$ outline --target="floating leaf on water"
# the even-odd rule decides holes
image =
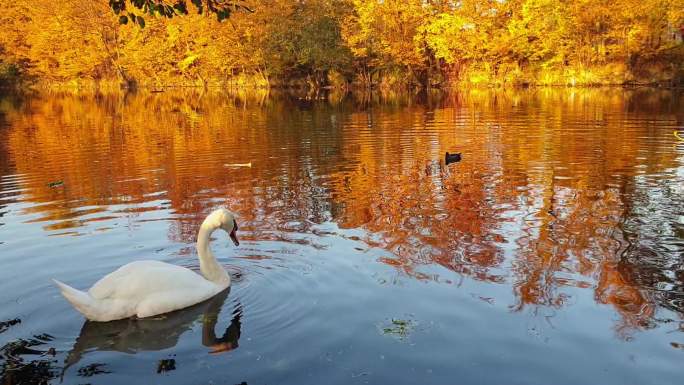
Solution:
[[[65,181],[60,180],[58,181],[50,182],[46,185],[51,188],[55,188],[58,187],[63,186],[64,182]]]
[[[680,142],[684,142],[684,136],[680,136],[680,135],[678,131],[674,131],[673,133],[676,139],[680,141]]]
[[[418,323],[409,319],[396,319],[392,318],[389,322],[385,324],[380,327],[382,334],[394,336],[401,340],[407,339],[410,333],[414,330]]]

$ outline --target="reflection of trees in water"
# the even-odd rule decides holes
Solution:
[[[12,110],[16,111],[21,109],[22,99],[14,95],[4,95],[0,92],[0,176],[6,176],[15,174],[10,157],[8,145],[8,134],[10,130],[6,117],[7,111]],[[0,226],[3,226],[2,218],[7,212],[6,210],[7,204],[13,201],[12,197],[15,193],[10,193],[5,191],[13,190],[19,187],[15,184],[11,184],[9,179],[3,178],[0,181]]]
[[[586,288],[596,286],[596,300],[613,306],[622,316],[622,324],[617,326],[619,333],[650,326],[655,316],[655,305],[660,304],[681,314],[684,309],[670,306],[678,300],[662,304],[656,298],[681,296],[681,289],[665,290],[637,280],[625,270],[620,258],[627,242],[621,233],[622,225],[631,218],[661,224],[669,229],[665,232],[654,231],[644,237],[651,242],[664,242],[675,252],[657,251],[661,258],[651,266],[663,276],[678,275],[682,242],[662,237],[668,232],[676,232],[676,207],[683,197],[654,194],[659,207],[637,213],[624,210],[629,206],[648,206],[647,202],[626,190],[638,179],[634,170],[644,162],[650,175],[677,165],[672,153],[659,151],[654,141],[646,139],[657,126],[654,121],[671,119],[668,110],[658,110],[662,98],[650,97],[628,116],[621,108],[624,97],[607,98],[604,105],[590,99],[580,99],[574,105],[565,98],[547,106],[542,98],[521,99],[513,110],[508,103],[482,105],[471,99],[459,100],[459,105],[470,107],[475,112],[452,111],[454,125],[475,126],[480,130],[462,132],[467,161],[452,168],[448,174],[441,170],[436,178],[429,173],[407,173],[401,168],[421,157],[414,156],[407,162],[394,158],[386,179],[381,181],[365,178],[365,169],[373,166],[374,161],[392,158],[393,153],[383,149],[401,147],[400,140],[372,153],[350,186],[367,184],[376,189],[340,194],[347,210],[339,215],[351,227],[361,225],[384,235],[379,245],[393,251],[394,257],[383,261],[414,277],[428,279],[435,276],[420,273],[421,266],[437,263],[452,270],[480,279],[503,281],[508,272],[500,273],[504,260],[511,260],[514,286],[518,301],[514,308],[520,310],[527,306],[561,307],[569,300],[571,287]],[[646,188],[647,193],[655,185],[674,186],[677,182],[662,178]],[[430,152],[429,146],[420,147],[419,139],[414,139],[415,153]],[[678,98],[665,105],[681,110]],[[627,126],[623,122],[636,118],[640,124]],[[647,151],[647,158],[636,159],[641,151]],[[659,278],[660,285],[674,280]]]
[[[664,183],[649,177],[637,176],[630,192],[633,203],[626,208],[625,219],[621,226],[625,244],[616,267],[625,278],[644,291],[652,306],[656,304],[672,311],[680,315],[684,315],[684,232],[679,217],[681,213],[681,204],[684,200],[684,190],[676,183]],[[641,322],[650,326],[647,314]],[[648,313],[647,309],[641,308],[640,313]],[[628,301],[622,301],[629,307]],[[656,309],[650,309],[651,314]]]
[[[533,306],[560,307],[567,303],[572,288],[594,289],[596,301],[612,305],[623,319],[620,330],[649,327],[658,305],[682,314],[681,226],[676,226],[675,208],[684,198],[673,189],[673,180],[645,178],[679,166],[672,152],[664,151],[653,136],[662,125],[672,124],[674,112],[684,110],[683,100],[673,93],[614,90],[572,90],[476,91],[417,101],[384,95],[391,102],[379,105],[372,96],[358,100],[334,100],[331,104],[289,98],[237,97],[219,93],[135,94],[89,98],[66,96],[29,100],[26,114],[7,110],[12,126],[6,134],[9,159],[1,162],[36,177],[25,183],[31,200],[45,204],[24,209],[39,214],[47,230],[88,226],[90,221],[115,216],[138,217],[151,210],[168,209],[175,215],[169,229],[170,239],[191,243],[204,216],[216,204],[227,204],[238,212],[248,239],[288,239],[288,232],[310,233],[312,224],[333,220],[343,228],[364,228],[369,236],[362,241],[393,253],[381,261],[414,278],[448,280],[423,269],[434,264],[459,274],[494,283],[511,282],[517,299],[513,310]],[[463,151],[464,161],[447,167],[436,161],[449,149]],[[50,189],[43,181],[64,180],[64,188]],[[226,164],[251,162],[252,168],[230,168]],[[119,212],[103,211],[113,204],[125,204]]]

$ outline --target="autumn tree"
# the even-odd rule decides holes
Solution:
[[[396,69],[406,71],[414,81],[419,78],[418,73],[426,68],[426,58],[421,52],[421,41],[417,33],[420,26],[428,16],[428,6],[423,0],[389,0],[383,1],[353,0],[354,13],[346,19],[343,37],[355,55],[360,59],[357,64],[363,72],[363,77],[369,80],[372,72],[383,70],[387,72]]]
[[[305,77],[316,87],[325,85],[328,73],[333,70],[344,72],[351,59],[350,49],[342,43],[340,20],[346,13],[347,9],[344,5],[345,1],[314,0],[305,2],[293,2],[285,1],[278,2],[282,11],[271,19],[272,24],[268,28],[268,36],[264,42],[267,58],[272,65],[270,71],[276,75],[290,77]]]
[[[94,0],[87,2],[79,0],[17,2],[12,0],[0,0],[2,31],[0,35],[0,82],[9,83],[10,79],[31,77],[53,83],[109,82],[127,85],[230,85],[252,86],[305,84],[315,88],[327,85],[330,75],[372,86],[430,85],[464,81],[478,83],[591,84],[674,81],[684,79],[684,0],[363,0]]]

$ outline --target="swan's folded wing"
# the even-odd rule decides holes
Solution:
[[[140,298],[156,292],[175,290],[202,285],[207,281],[192,271],[182,267],[157,261],[136,261],[122,267],[102,278],[89,289],[89,294],[96,299],[131,299]]]

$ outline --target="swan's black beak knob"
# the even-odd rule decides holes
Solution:
[[[237,223],[234,219],[234,225],[232,230],[230,233],[230,237],[236,247],[239,246],[239,241],[236,234],[238,227]]]
[[[230,233],[230,237],[232,240],[235,246],[239,246],[239,241],[238,239],[235,231],[234,231]]]

